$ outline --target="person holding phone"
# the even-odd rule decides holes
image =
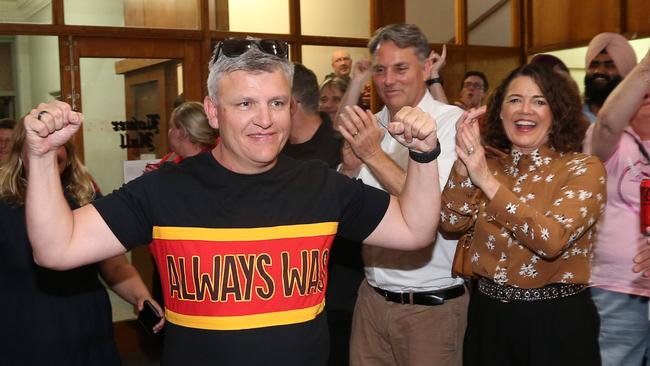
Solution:
[[[146,299],[151,301],[151,296],[135,269],[123,254],[106,259],[96,264],[90,264],[75,269],[60,271],[45,268],[35,264],[27,232],[24,207],[27,181],[26,168],[30,162],[27,154],[23,151],[25,143],[25,126],[19,122],[15,130],[13,146],[6,164],[0,166],[0,289],[2,293],[0,327],[3,332],[0,342],[0,352],[3,364],[101,365],[122,365],[113,339],[111,309],[107,293],[97,276],[99,273],[113,291],[142,311]],[[96,190],[89,174],[76,156],[72,142],[68,142],[57,150],[57,164],[66,199],[71,208],[90,202],[96,196]],[[153,326],[153,331],[159,331],[164,323],[164,319]],[[158,304],[152,302],[158,313],[163,314]]]

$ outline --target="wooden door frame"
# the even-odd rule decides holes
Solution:
[[[176,80],[176,60],[165,59],[166,61],[147,66],[134,70],[122,73],[125,77],[126,119],[135,116],[134,105],[135,99],[133,86],[150,82],[156,82],[158,94],[160,96],[158,109],[159,113],[159,129],[157,148],[154,152],[160,157],[168,153],[168,139],[167,132],[169,127],[168,122],[175,100],[178,95],[178,86]],[[127,148],[127,157],[129,160],[136,159],[140,159],[140,149]]]
[[[207,72],[207,67],[201,63],[203,46],[200,40],[133,39],[117,38],[112,39],[92,37],[59,36],[60,77],[61,81],[61,93],[63,101],[71,103],[73,90],[76,96],[75,104],[79,110],[83,112],[82,105],[79,63],[80,58],[149,58],[178,59],[183,63],[183,90],[186,100],[193,100],[202,101],[207,88],[203,79]],[[84,161],[83,129],[74,135],[75,143],[80,158]]]

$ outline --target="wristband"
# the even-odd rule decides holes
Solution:
[[[427,80],[426,81],[426,85],[429,86],[433,85],[434,83],[438,83],[442,85],[443,85],[442,79],[439,77],[434,77],[436,78],[431,78]]]
[[[429,152],[425,153],[416,152],[412,150],[409,150],[409,155],[410,159],[416,162],[421,163],[428,163],[437,159],[441,152],[440,143],[438,139],[436,141],[436,148]]]

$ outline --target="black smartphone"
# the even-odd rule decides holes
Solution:
[[[153,334],[153,327],[161,321],[162,317],[157,311],[155,307],[147,300],[145,300],[143,305],[143,309],[138,315],[138,319],[139,323],[143,326],[148,333]]]

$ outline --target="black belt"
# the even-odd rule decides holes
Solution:
[[[397,303],[404,304],[431,305],[439,305],[443,304],[445,300],[449,300],[461,296],[465,293],[465,289],[463,285],[460,285],[449,288],[427,292],[411,292],[397,293],[384,290],[383,289],[371,286],[374,290],[376,292],[382,296],[385,300]]]

